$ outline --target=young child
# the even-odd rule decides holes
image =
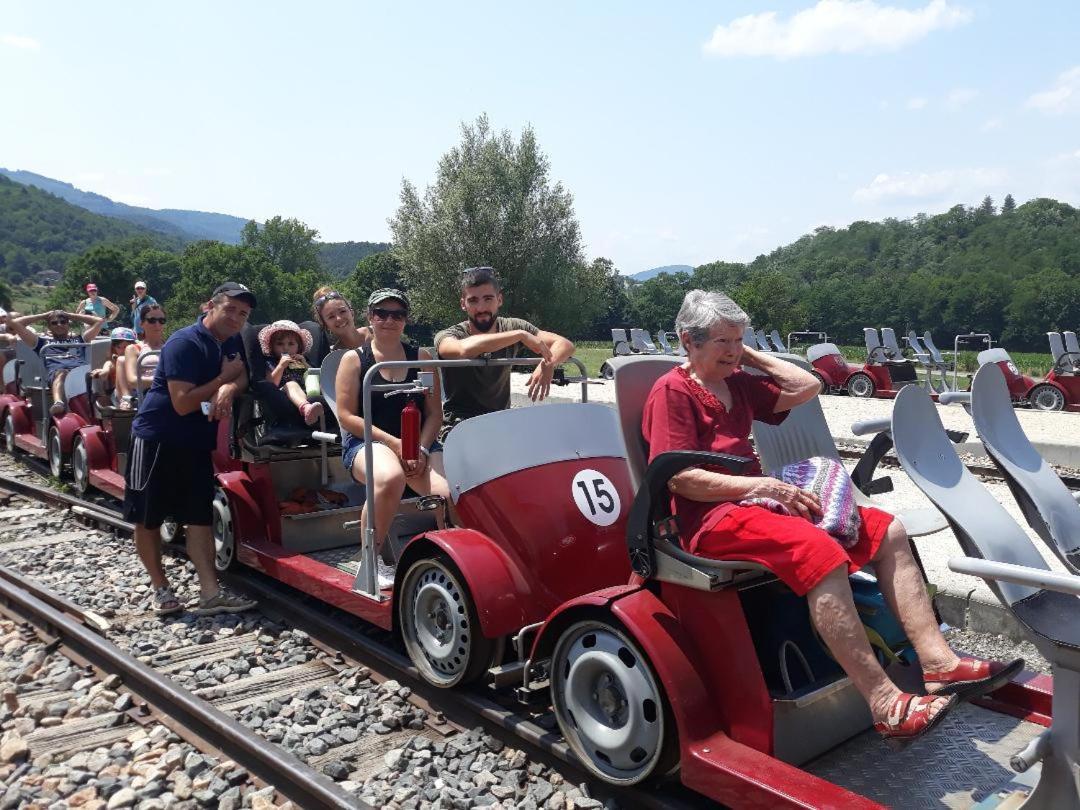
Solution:
[[[127,347],[135,343],[136,339],[134,331],[129,328],[119,327],[111,330],[110,335],[110,357],[101,368],[92,371],[91,376],[94,380],[94,386],[97,403],[104,407],[113,406],[112,398],[117,384],[117,372]]]
[[[304,388],[304,373],[309,367],[302,354],[311,350],[313,339],[311,333],[289,320],[279,320],[262,329],[257,337],[267,365],[267,379],[287,394],[290,401],[296,406],[306,425],[314,425],[324,413],[322,403],[309,401]]]

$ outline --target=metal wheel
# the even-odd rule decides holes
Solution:
[[[17,453],[17,446],[15,442],[15,429],[13,417],[9,412],[5,419],[3,427],[3,434],[4,448],[8,453],[13,455]]]
[[[215,567],[217,571],[222,572],[227,571],[236,564],[235,541],[231,509],[226,493],[218,487],[215,493],[213,508],[212,528],[215,550]]]
[[[64,458],[62,452],[61,442],[58,430],[54,427],[49,429],[47,445],[47,457],[50,473],[54,477],[58,479],[64,476],[65,470]]]
[[[819,394],[825,394],[829,393],[829,386],[823,375],[816,371],[811,371],[811,373],[819,383],[820,387]]]
[[[492,664],[499,647],[496,641],[483,636],[471,596],[457,567],[444,554],[436,557],[418,560],[410,566],[403,580],[398,600],[399,620],[406,649],[425,680],[439,687],[449,687],[470,682],[482,676]]]
[[[850,396],[862,398],[868,398],[874,395],[876,388],[873,380],[868,374],[861,372],[857,372],[850,377],[846,385],[846,388]]]
[[[621,629],[604,621],[589,621],[574,624],[559,638],[552,657],[551,693],[556,717],[567,742],[592,773],[608,782],[621,785],[633,785],[668,772],[677,765],[678,749],[675,728],[661,688],[643,652]]]
[[[1062,392],[1054,386],[1049,384],[1042,384],[1034,386],[1029,396],[1029,402],[1031,407],[1037,410],[1044,411],[1059,411],[1063,409],[1065,405],[1065,398]]]
[[[183,528],[173,519],[167,518],[162,524],[159,530],[161,541],[168,544],[179,543],[183,540]]]
[[[71,461],[73,487],[77,495],[81,497],[85,496],[90,487],[88,455],[85,444],[81,435],[76,435],[74,442]]]

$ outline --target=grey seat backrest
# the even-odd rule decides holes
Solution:
[[[894,330],[890,327],[883,327],[881,330],[882,343],[890,359],[899,360],[903,359],[903,353],[901,348],[898,343]]]
[[[930,331],[925,331],[923,337],[923,344],[929,353],[934,363],[941,365],[945,365],[944,359],[939,349],[937,348]]]
[[[839,454],[821,406],[820,397],[816,397],[791,410],[785,420],[778,425],[770,425],[757,421],[753,421],[752,432],[755,448],[761,462],[762,469],[767,472],[776,470],[787,464],[818,456],[839,459]],[[784,358],[807,370],[811,367],[808,362],[792,354]]]
[[[21,385],[39,387],[45,385],[46,376],[43,362],[38,354],[23,341],[19,340],[16,345],[16,359],[20,361],[19,376]]]
[[[773,348],[770,344],[765,332],[763,329],[757,329],[754,334],[755,340],[757,344],[756,348],[766,352],[772,352]]]
[[[653,343],[651,338],[647,332],[643,329],[632,328],[630,331],[630,342],[632,347],[638,351],[650,353],[658,353],[658,349]]]
[[[776,351],[781,352],[787,352],[788,349],[777,329],[773,329],[769,334],[769,337]]]
[[[70,402],[74,397],[87,393],[87,376],[92,368],[88,365],[84,364],[75,368],[68,373],[64,380],[64,398],[66,402]]]
[[[662,329],[656,333],[656,342],[664,354],[674,354],[674,347],[670,344],[664,331]]]
[[[970,556],[1046,570],[1048,566],[1025,533],[998,502],[964,466],[946,434],[936,407],[925,390],[917,386],[904,386],[896,397],[892,417],[892,433],[896,452],[903,468],[910,478],[947,518],[964,552]],[[1035,588],[1002,582],[991,585],[1009,606],[1038,592]]]
[[[618,345],[621,343],[628,343],[629,341],[626,330],[624,329],[611,328],[611,334],[613,347]]]
[[[520,471],[562,461],[595,458],[624,458],[625,450],[617,415],[609,406],[598,403],[560,403],[536,407],[516,408],[493,412],[461,421],[447,436],[443,459],[452,497],[455,504],[462,494],[489,481]],[[492,454],[491,447],[497,447],[500,451]]]
[[[916,359],[921,363],[928,365],[932,365],[932,357],[929,351],[923,344],[914,330],[908,330],[907,339],[914,353]]]
[[[1075,368],[1070,358],[1066,357],[1066,349],[1060,332],[1052,331],[1047,333],[1050,347],[1050,351],[1053,359],[1054,367],[1067,373],[1075,371]]]
[[[677,358],[661,355],[650,357],[637,357],[615,358],[608,361],[613,368],[617,416],[632,481],[635,491],[640,484],[648,461],[645,443],[641,430],[644,405],[654,383],[678,363]]]
[[[879,363],[883,362],[888,358],[884,349],[881,343],[877,328],[866,327],[864,330],[864,340],[867,351],[868,358],[868,362],[875,363]]]
[[[96,370],[102,368],[106,362],[110,359],[111,351],[111,341],[107,338],[96,338],[91,341],[89,349],[89,365],[91,369]]]
[[[344,350],[336,350],[329,353],[323,360],[320,370],[320,385],[322,396],[337,419],[338,415],[336,397],[336,388],[335,384],[337,371],[341,361],[345,354]]]
[[[2,380],[4,388],[15,380],[15,364],[12,360],[3,365]]]
[[[1007,351],[999,347],[984,350],[978,353],[977,358],[977,362],[980,367],[987,364],[994,364],[1002,362],[1012,363],[1011,357],[1008,355]]]
[[[820,343],[808,347],[806,353],[806,359],[811,363],[818,359],[828,355],[840,355],[842,358],[842,353],[834,343]]]
[[[1058,475],[1036,450],[1022,429],[1012,404],[1004,375],[998,366],[991,364],[979,368],[972,383],[971,415],[978,434],[990,456],[1005,475],[1011,489],[1029,524],[1060,558],[1075,568],[1080,564],[1080,507]]]
[[[1080,343],[1078,341],[1076,332],[1070,330],[1063,332],[1066,351],[1072,355],[1080,355]],[[1075,367],[1077,364],[1077,358],[1072,358]]]

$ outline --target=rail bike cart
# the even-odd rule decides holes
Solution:
[[[59,479],[64,474],[69,460],[75,435],[80,428],[94,421],[89,390],[89,365],[85,364],[69,371],[66,377],[64,394],[67,410],[62,416],[50,415],[51,393],[43,361],[40,356],[21,341],[16,346],[16,358],[6,365],[13,367],[14,392],[0,397],[0,417],[3,421],[4,448],[10,453],[22,451],[47,460],[51,474]],[[93,343],[60,343],[43,346],[42,353],[80,348],[85,352]],[[104,344],[107,351],[108,339],[94,342]]]
[[[681,348],[676,340],[675,349],[666,343],[666,334],[662,332],[658,333],[660,348],[654,343],[646,330],[637,328],[625,329],[612,328],[612,357],[642,354],[679,354]],[[611,379],[612,368],[605,360],[599,371],[599,376],[603,379]]]
[[[900,754],[889,753],[871,729],[870,714],[852,684],[814,638],[804,600],[795,597],[767,571],[752,563],[699,558],[682,550],[676,524],[669,518],[667,480],[682,469],[709,463],[737,472],[746,460],[704,452],[667,453],[645,466],[646,451],[640,433],[640,416],[651,384],[669,368],[652,359],[620,359],[614,377],[629,469],[637,488],[627,521],[627,541],[634,574],[629,583],[573,598],[545,620],[531,648],[525,674],[528,686],[549,681],[553,710],[566,740],[588,770],[597,777],[621,785],[638,784],[676,771],[685,786],[733,808],[849,808],[939,806],[1003,807],[1030,788],[1011,785],[1005,764],[1014,753],[1021,770],[1050,745],[1043,731],[1049,723],[1048,678],[1036,678],[1008,684],[986,701],[994,710],[972,706],[957,707],[939,731]],[[901,682],[921,679],[917,667],[892,665],[889,672]],[[1076,807],[1033,800],[1027,807]],[[906,440],[917,428],[904,427]]]
[[[916,361],[925,370],[928,390],[934,393],[940,394],[952,390],[947,377],[949,366],[945,363],[941,354],[933,343],[930,333],[926,332],[923,338],[919,337],[914,330],[909,330],[905,339],[912,351]],[[940,379],[935,379],[936,373]]]
[[[659,330],[656,334],[656,340],[663,354],[681,357],[685,357],[687,353],[679,341],[677,333],[673,332],[667,332],[663,330]]]
[[[1005,378],[1011,401],[1016,405],[1027,405],[1029,401],[1029,395],[1035,387],[1035,380],[1030,376],[1021,373],[1006,350],[1000,347],[983,350],[977,356],[977,361],[980,368],[985,365],[995,365],[1000,369]]]
[[[1080,346],[1075,332],[1067,331],[1063,333],[1053,331],[1047,333],[1053,360],[1053,365],[1043,380],[1032,387],[1028,393],[1026,398],[1031,408],[1047,411],[1080,411]]]

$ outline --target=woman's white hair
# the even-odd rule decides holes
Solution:
[[[689,335],[690,340],[695,346],[699,346],[707,340],[713,327],[719,324],[726,324],[746,328],[749,324],[750,320],[747,314],[728,296],[718,292],[699,290],[690,290],[685,297],[675,320],[675,330],[680,337],[685,333]]]

